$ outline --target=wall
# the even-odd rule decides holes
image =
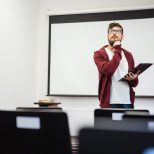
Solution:
[[[47,79],[48,45],[48,14],[63,14],[91,12],[100,12],[107,11],[124,10],[137,9],[150,8],[154,8],[154,0],[135,0],[137,1],[131,0],[128,1],[118,0],[116,2],[113,0],[104,1],[106,0],[83,0],[85,1],[80,0],[76,1],[72,0],[39,0],[38,15],[39,21],[38,25],[38,29],[37,58],[37,78],[36,99],[49,98],[44,96],[47,94]],[[90,98],[70,97],[53,97],[56,101],[60,101],[62,103],[61,105],[68,114],[70,123],[71,134],[76,135],[79,129],[80,128],[86,125],[87,126],[93,125],[93,110],[98,107],[98,99],[94,97]],[[149,109],[151,113],[154,113],[154,99],[141,99],[137,98],[135,104],[135,108],[145,109]]]
[[[0,109],[13,109],[19,106],[29,106],[33,103],[35,99],[36,75],[36,43],[37,21],[37,0],[1,0],[0,3],[0,61]]]

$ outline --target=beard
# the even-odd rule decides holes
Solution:
[[[113,47],[113,46],[116,41],[120,41],[121,43],[121,40],[116,36],[114,36],[110,39],[108,38],[109,45]]]
[[[115,43],[115,41],[109,40],[108,41],[111,47],[112,46],[113,48],[113,44]]]

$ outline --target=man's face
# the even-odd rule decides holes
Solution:
[[[108,36],[108,41],[111,46],[113,46],[113,45],[116,41],[120,41],[121,42],[123,38],[123,36],[122,31],[120,27],[112,27],[114,28],[110,29],[109,29],[108,34],[107,38]]]

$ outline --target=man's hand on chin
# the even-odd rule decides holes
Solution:
[[[119,41],[115,41],[113,45],[113,47],[119,45],[121,45],[121,42]]]

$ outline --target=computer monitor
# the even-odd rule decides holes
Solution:
[[[71,154],[71,145],[69,128],[68,123],[68,119],[66,113],[62,112],[31,112],[11,111],[0,111],[0,146],[1,144],[0,153],[28,154],[52,154],[50,153],[57,154]]]
[[[79,144],[80,142],[79,149],[79,154],[154,154],[149,152],[154,152],[154,133],[148,132],[139,132],[125,131],[105,130],[99,129],[85,128],[81,130],[79,134]]]

